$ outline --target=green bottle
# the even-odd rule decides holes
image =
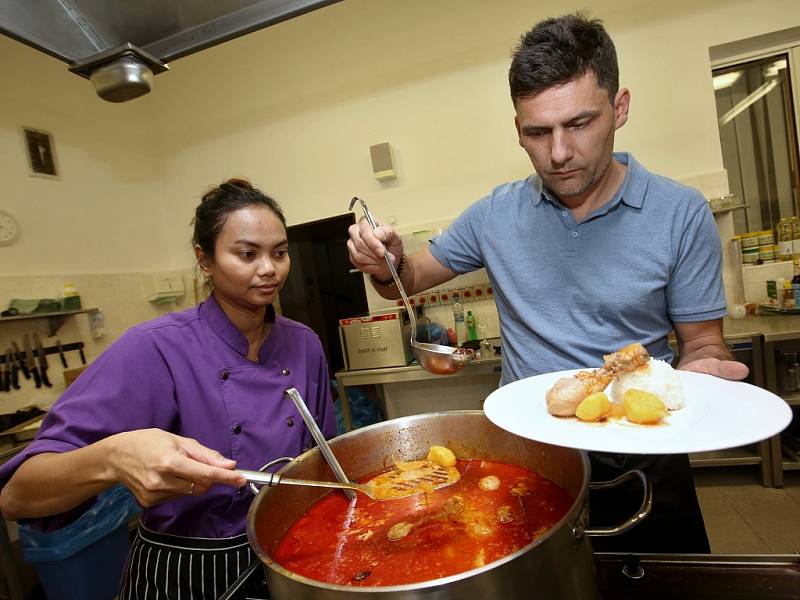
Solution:
[[[467,311],[467,315],[465,320],[467,328],[468,336],[468,340],[477,340],[476,326],[475,319],[471,312],[472,311]]]

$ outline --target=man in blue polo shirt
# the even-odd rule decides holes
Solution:
[[[428,248],[405,257],[400,236],[390,227],[371,228],[363,221],[351,227],[349,246],[352,263],[371,276],[376,290],[386,298],[398,298],[383,257],[387,250],[395,261],[405,289],[414,293],[440,285],[459,274],[485,267],[495,292],[503,343],[503,383],[542,373],[602,364],[602,355],[633,342],[642,342],[653,357],[669,361],[675,359],[666,338],[673,329],[678,339],[679,367],[736,380],[747,376],[747,366],[732,360],[722,336],[721,318],[727,313],[721,277],[721,245],[713,218],[701,193],[644,169],[630,154],[613,154],[614,132],[627,122],[630,92],[618,86],[618,65],[613,43],[600,22],[578,14],[542,21],[524,36],[512,59],[509,78],[519,142],[530,158],[537,175],[500,186],[467,209]],[[609,479],[631,468],[644,468],[654,485],[654,508],[647,520],[621,536],[593,540],[594,549],[639,552],[710,552],[686,456],[640,456],[592,454],[593,480]],[[599,494],[592,501],[593,524],[617,523],[634,512],[642,495],[633,487]]]

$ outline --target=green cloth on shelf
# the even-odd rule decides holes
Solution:
[[[10,300],[9,309],[16,309],[20,315],[43,313],[58,312],[62,310],[62,301],[54,299],[15,299]]]

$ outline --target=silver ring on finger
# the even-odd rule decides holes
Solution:
[[[190,482],[190,486],[187,492],[187,495],[193,495],[195,488],[195,482],[191,481],[193,482]]]

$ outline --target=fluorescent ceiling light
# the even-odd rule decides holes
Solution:
[[[729,87],[735,83],[739,79],[741,75],[741,71],[735,71],[713,77],[713,87],[715,91]]]
[[[763,84],[758,88],[734,106],[719,119],[720,126],[728,123],[762,97],[764,96],[777,86],[781,81],[781,77],[777,77]]]

